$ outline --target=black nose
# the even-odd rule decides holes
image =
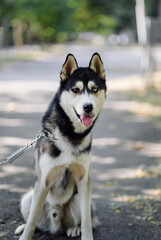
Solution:
[[[93,105],[91,104],[84,104],[83,107],[85,113],[89,113],[92,112],[93,108]]]
[[[57,213],[54,212],[53,215],[54,219],[55,218],[57,217]]]

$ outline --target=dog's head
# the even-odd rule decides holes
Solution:
[[[60,92],[61,90],[60,104],[61,106],[72,122],[74,126],[76,131],[80,132],[93,125],[93,124],[98,116],[104,102],[106,93],[105,72],[104,66],[102,61],[98,53],[94,53],[90,61],[89,67],[83,68],[78,67],[77,61],[76,61],[75,57],[71,54],[68,55],[64,64],[60,75],[61,81]]]

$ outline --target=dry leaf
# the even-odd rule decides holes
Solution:
[[[116,124],[110,124],[109,126],[109,130],[112,132],[116,131],[118,127],[117,126]]]
[[[138,151],[144,148],[144,146],[143,142],[139,142],[141,141],[138,142],[133,145],[133,149],[137,151]]]
[[[97,186],[99,189],[103,189],[109,187],[113,187],[114,186],[114,182],[109,182],[104,184],[100,184]]]
[[[120,209],[116,208],[118,209],[115,209],[116,214],[117,213],[120,213]]]

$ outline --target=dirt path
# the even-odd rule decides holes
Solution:
[[[130,100],[124,92],[112,91],[109,90],[106,103],[94,130],[92,178],[93,184],[93,198],[96,203],[98,216],[101,221],[101,225],[94,231],[94,239],[99,240],[161,240],[161,174],[160,168],[161,160],[161,130],[157,128],[150,118],[140,114],[133,113],[132,109],[138,106],[134,101]],[[36,133],[41,127],[41,118],[48,104],[52,97],[56,84],[49,81],[44,84],[32,82],[23,83],[9,82],[3,83],[3,91],[1,88],[0,103],[0,160],[35,137]],[[3,166],[0,170],[0,236],[1,240],[18,239],[14,235],[14,231],[17,226],[23,222],[19,208],[20,197],[29,187],[33,186],[35,181],[34,171],[33,148],[14,162],[14,164]],[[37,231],[33,239],[38,240],[49,239],[69,239],[62,235],[54,237],[50,234]]]

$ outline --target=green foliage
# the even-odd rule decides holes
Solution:
[[[157,7],[159,1],[157,0],[145,0],[146,11],[146,15],[154,17],[158,16],[157,15],[158,8]]]
[[[77,9],[74,14],[74,19],[77,31],[93,31],[97,32],[101,34],[108,35],[116,25],[116,20],[112,15],[108,15],[104,14],[98,9],[93,6],[91,6],[90,2],[86,0],[81,0],[83,1],[79,1],[79,4]]]
[[[15,28],[21,23],[23,29],[23,33],[26,37],[25,41],[33,42],[34,40],[44,42],[48,42],[56,40],[62,41],[67,40],[68,35],[65,34],[65,32],[71,32],[75,31],[72,16],[73,12],[77,6],[77,0],[45,0],[47,1],[41,0],[0,0],[2,8],[0,8],[0,19],[2,26],[4,18],[8,20],[10,27]]]
[[[115,26],[113,26],[116,31],[123,29],[121,28],[132,27],[135,23],[135,0],[117,0],[113,1],[101,0],[100,1],[94,0],[89,0],[92,8],[98,9],[105,15],[111,15],[115,20]]]
[[[44,42],[49,42],[58,41],[60,42],[69,40],[74,32],[78,33],[82,31],[90,31],[99,33],[107,36],[111,33],[127,27],[134,27],[135,23],[135,0],[117,0],[113,1],[101,0],[33,0],[0,0],[0,25],[8,34],[13,32],[14,37],[14,42],[17,42],[21,44],[21,34],[24,43],[30,43],[35,41]],[[150,15],[155,16],[157,11],[157,4],[158,0],[145,0],[147,14]]]

